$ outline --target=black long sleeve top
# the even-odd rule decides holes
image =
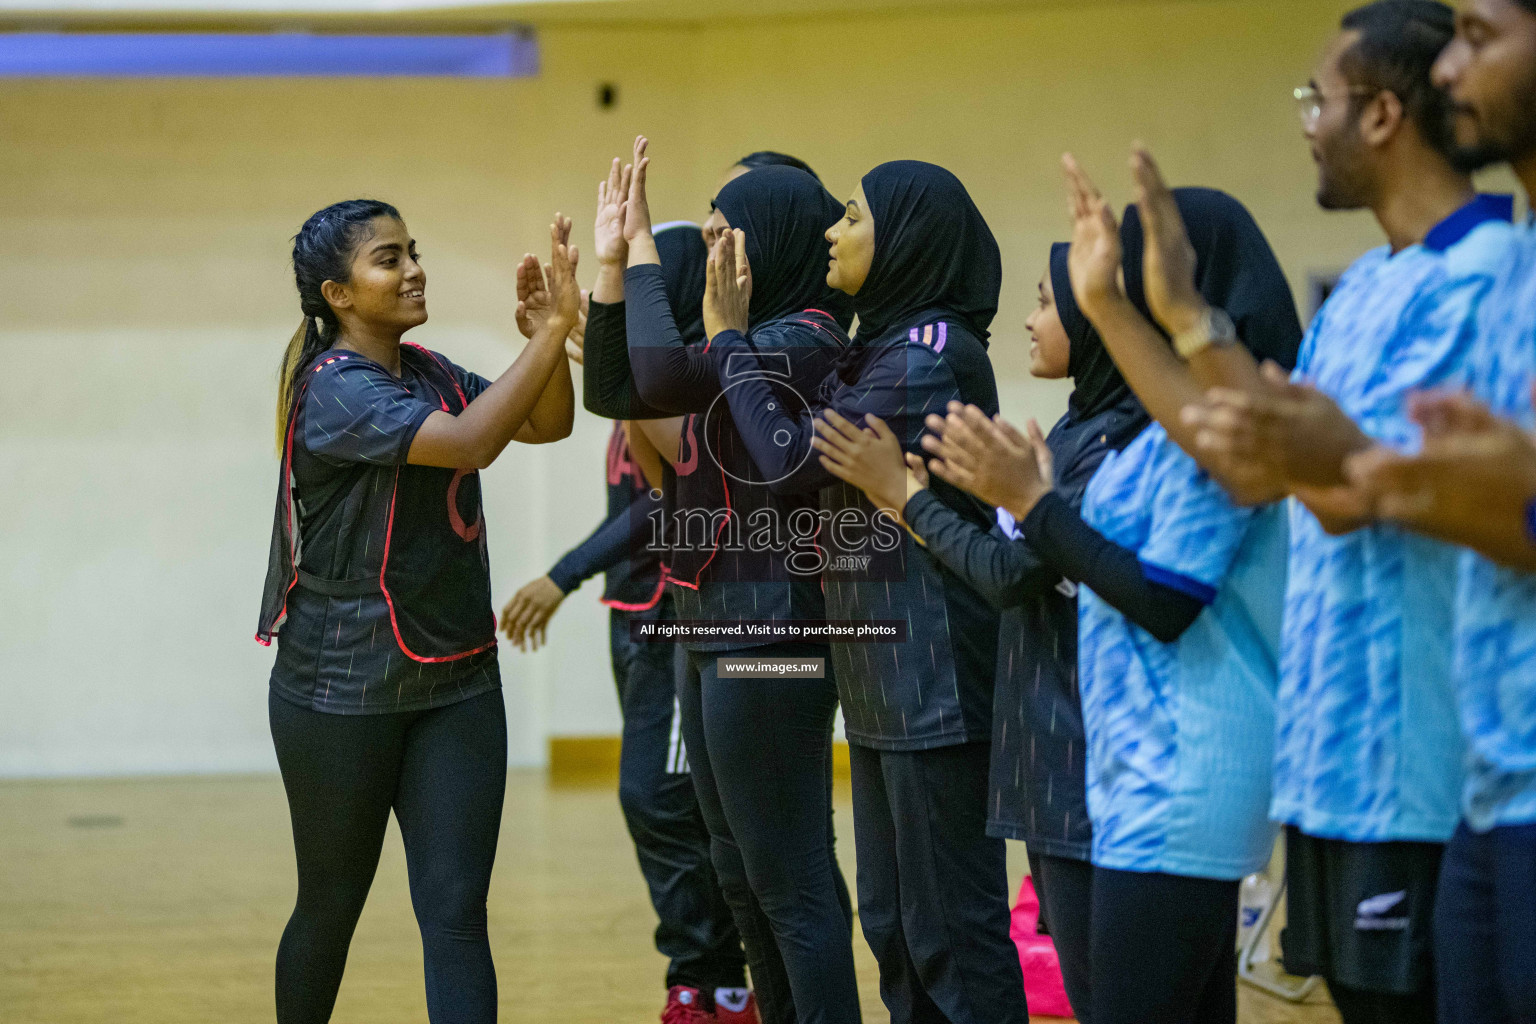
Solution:
[[[830,407],[857,424],[869,413],[884,419],[909,451],[918,451],[925,416],[959,400],[997,411],[995,381],[984,343],[941,311],[929,311],[865,344],[802,405],[779,402],[762,382],[733,383],[723,392],[756,465],[781,493],[817,493],[829,527],[818,541],[825,557],[824,577],[829,618],[841,620],[904,622],[906,643],[832,645],[849,741],[878,749],[915,750],[986,740],[990,731],[999,614],[980,594],[900,530],[883,530],[869,501],[856,489],[832,477],[809,452],[815,415]],[[991,510],[955,489],[940,486],[934,493],[960,516],[983,528],[990,520]],[[731,371],[731,358],[744,354],[739,342],[726,334],[717,339],[714,351],[723,385]]]
[[[633,415],[637,396],[643,410],[685,416],[676,473],[674,512],[669,528],[669,580],[674,583],[677,617],[718,623],[822,621],[828,613],[816,569],[800,557],[811,540],[804,527],[815,525],[816,497],[781,493],[756,467],[735,423],[735,407],[726,399],[710,344],[685,345],[676,327],[659,266],[638,266],[625,272],[625,330],[633,393],[624,403],[611,366],[604,366],[605,409],[626,403]],[[751,383],[760,384],[775,401],[793,404],[825,378],[848,345],[847,336],[831,317],[809,311],[754,325],[746,336],[726,331],[747,355],[737,363]],[[689,642],[692,649],[718,651],[773,642],[744,633],[716,642]]]

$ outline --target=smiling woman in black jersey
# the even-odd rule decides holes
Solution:
[[[322,1024],[330,1018],[352,933],[370,887],[391,809],[400,825],[423,943],[429,1015],[433,1021],[490,1023],[496,1019],[496,983],[486,930],[486,901],[505,787],[506,741],[478,475],[513,440],[541,444],[570,433],[574,399],[563,347],[580,308],[567,220],[556,218],[548,267],[528,255],[518,268],[518,323],[530,343],[495,383],[401,337],[426,321],[425,270],[399,212],[384,202],[354,200],[329,206],[310,217],[294,240],[293,261],[304,321],[285,354],[277,408],[282,464],[258,641],[279,640],[268,700],[272,732],[290,806],[299,878],[298,899],[277,952],[276,996],[278,1024]]]

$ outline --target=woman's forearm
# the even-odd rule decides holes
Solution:
[[[568,361],[562,361],[553,372],[523,428],[517,432],[514,439],[522,443],[541,444],[562,440],[571,434],[574,421],[574,389]]]
[[[1061,580],[1062,574],[1049,566],[1023,541],[1005,539],[999,532],[983,530],[943,503],[928,490],[922,490],[905,504],[903,516],[913,534],[921,537],[928,551],[998,609],[1012,607],[1048,592]]]
[[[575,323],[552,316],[536,331],[512,365],[458,415],[437,411],[428,416],[414,437],[406,460],[411,464],[479,470],[490,465],[525,425],[543,396],[551,378],[566,362],[564,341]]]
[[[630,420],[623,423],[626,440],[632,457],[639,467],[647,485],[653,489],[660,490],[663,485],[663,456],[644,428],[642,422]],[[681,418],[677,418],[671,427],[665,429],[681,431]]]
[[[636,390],[645,404],[666,414],[705,412],[721,392],[713,357],[701,347],[690,347],[683,340],[666,296],[665,281],[658,264],[635,264],[631,246],[631,267],[625,277],[625,312],[629,362]]]
[[[1184,425],[1180,415],[1183,408],[1203,398],[1203,390],[1188,367],[1177,355],[1166,340],[1122,294],[1095,305],[1089,315],[1123,377],[1149,413],[1181,447],[1188,451],[1194,451],[1194,431]]]
[[[678,460],[684,417],[674,417],[663,419],[648,419],[631,421],[656,454],[668,464],[675,466]],[[651,470],[646,470],[649,482]]]
[[[612,304],[624,301],[624,266],[620,263],[601,263],[599,267],[597,278],[590,295],[590,300],[606,304]]]
[[[1168,643],[1177,639],[1195,622],[1212,595],[1197,596],[1180,589],[1149,579],[1136,553],[1109,540],[1082,520],[1078,512],[1056,494],[1047,494],[1019,525],[1033,550],[1068,579],[1088,586],[1094,593],[1160,642]]]

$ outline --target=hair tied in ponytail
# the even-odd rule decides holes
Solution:
[[[359,246],[371,235],[371,222],[380,217],[401,218],[397,208],[377,200],[350,200],[330,205],[309,217],[293,240],[292,259],[303,321],[288,342],[281,364],[276,419],[277,446],[281,454],[299,386],[299,376],[335,340],[340,324],[320,288],[327,279],[346,284],[350,279],[351,263]]]

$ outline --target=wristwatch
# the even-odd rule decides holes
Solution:
[[[1195,326],[1178,334],[1173,340],[1174,349],[1181,358],[1186,360],[1212,346],[1223,347],[1236,344],[1238,340],[1235,326],[1230,316],[1221,308],[1208,306]]]

